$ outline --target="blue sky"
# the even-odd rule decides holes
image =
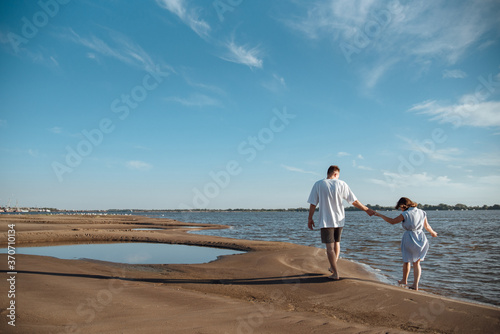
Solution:
[[[142,208],[147,209],[204,208],[280,208],[305,207],[313,182],[324,177],[329,164],[340,165],[342,179],[347,182],[362,203],[392,205],[403,195],[421,203],[438,204],[492,205],[500,202],[500,23],[499,1],[307,1],[191,0],[123,1],[57,0],[23,1],[8,0],[0,2],[0,205],[18,201],[20,206],[44,206],[72,209]]]

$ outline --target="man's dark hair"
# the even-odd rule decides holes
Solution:
[[[335,165],[332,165],[328,168],[327,175],[332,175],[337,172],[338,174],[340,171],[339,167]]]

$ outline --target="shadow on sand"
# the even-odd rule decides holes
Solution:
[[[233,279],[176,279],[148,278],[131,278],[116,276],[112,276],[85,274],[62,273],[34,271],[21,271],[17,271],[17,274],[23,274],[44,275],[66,277],[75,277],[107,280],[112,279],[128,281],[154,283],[171,284],[211,284],[234,285],[278,285],[303,283],[308,284],[313,284],[331,282],[336,282],[346,280],[350,280],[367,281],[357,278],[341,278],[338,280],[329,279],[327,275],[315,273],[307,273],[300,275],[295,275],[268,277],[243,278]],[[0,272],[9,273],[5,270],[0,270]]]

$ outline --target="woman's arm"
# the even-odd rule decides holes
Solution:
[[[394,218],[390,218],[377,212],[376,211],[375,215],[382,218],[383,219],[387,222],[391,224],[397,224],[403,221],[404,219],[403,215],[402,214]]]
[[[438,235],[432,228],[428,222],[426,217],[425,219],[424,224],[425,229],[430,233],[432,237],[437,237]]]

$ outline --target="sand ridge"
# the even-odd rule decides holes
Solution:
[[[84,242],[156,242],[218,247],[247,251],[247,253],[223,257],[215,262],[192,265],[129,265],[96,261],[68,260],[37,256],[17,255],[16,308],[16,328],[7,325],[5,301],[1,305],[0,331],[4,332],[21,333],[304,333],[395,333],[410,332],[445,333],[496,333],[500,327],[500,308],[464,302],[422,292],[412,291],[380,282],[358,264],[340,259],[341,281],[329,281],[326,269],[328,265],[322,249],[286,243],[240,240],[186,233],[189,225],[201,228],[221,228],[225,226],[196,224],[134,216],[43,216],[1,215],[0,220],[0,246],[5,247],[7,236],[7,224],[16,223],[16,246],[40,244],[62,244]],[[3,278],[0,282],[0,292],[3,301],[8,290],[7,281]],[[1,254],[0,269],[5,277],[7,270],[6,256]],[[136,231],[132,229],[142,227],[161,227],[159,231]]]

